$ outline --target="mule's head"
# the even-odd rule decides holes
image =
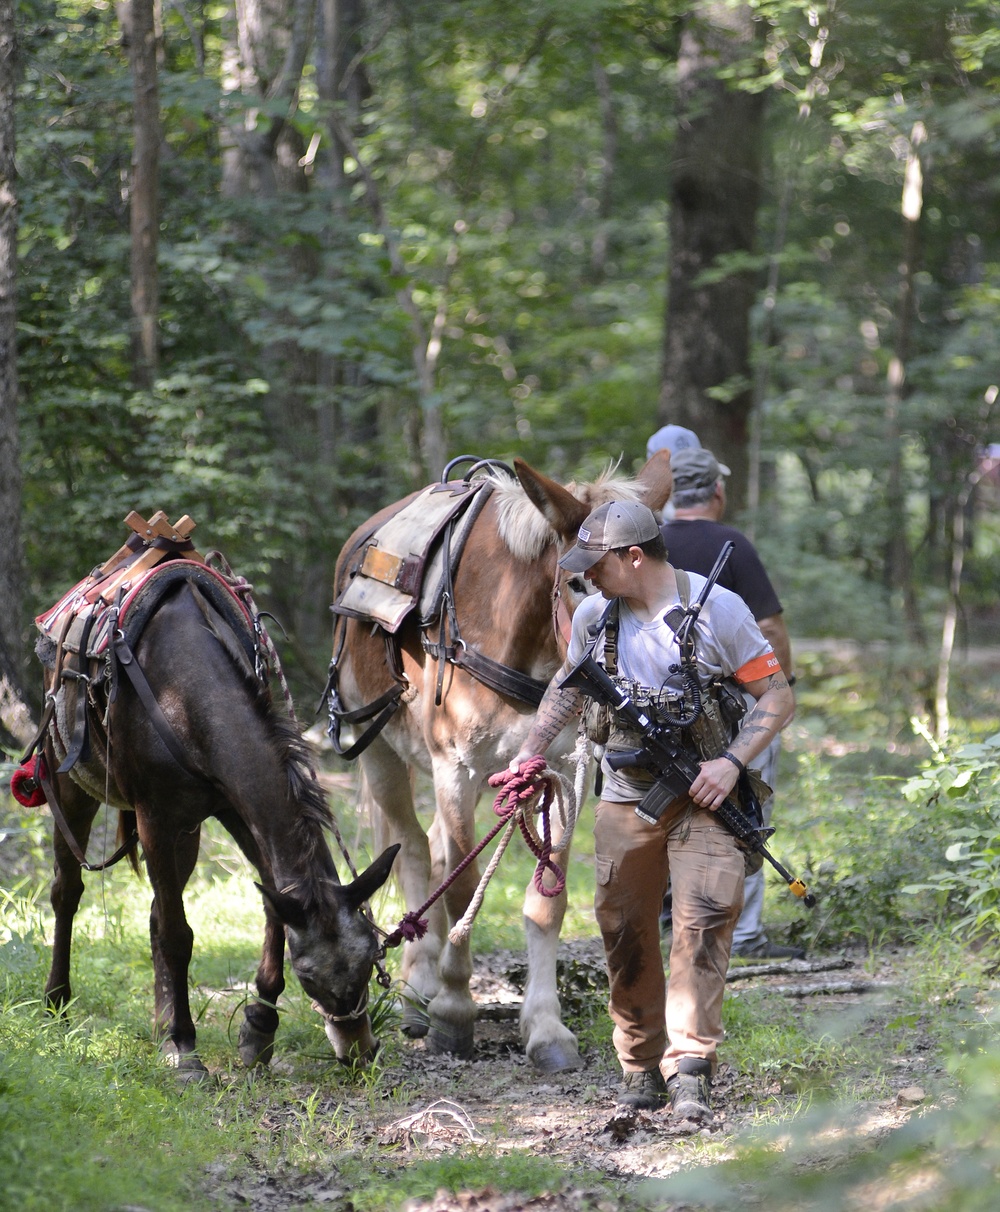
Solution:
[[[305,897],[294,888],[280,893],[261,888],[265,900],[284,925],[292,968],[302,986],[325,1021],[326,1033],[340,1061],[364,1063],[373,1059],[377,1048],[367,1010],[369,985],[379,944],[372,925],[359,909],[386,882],[399,846],[395,844],[389,848],[350,884],[341,886],[324,880],[322,895]]]
[[[654,511],[662,509],[669,499],[672,491],[672,476],[669,451],[665,449],[655,453],[634,478],[617,477],[611,468],[595,481],[564,486],[542,474],[520,459],[514,459],[515,471],[525,494],[541,516],[550,542],[554,531],[560,556],[575,543],[580,526],[591,511],[601,505],[614,500],[640,501]],[[559,571],[557,585],[563,628],[562,641],[568,644],[570,620],[579,602],[592,591],[582,575]]]

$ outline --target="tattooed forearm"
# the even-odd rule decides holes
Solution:
[[[737,736],[729,747],[731,753],[746,765],[764,751],[789,718],[794,705],[791,691],[783,674],[775,674],[768,678],[763,692],[748,714]]]
[[[543,753],[562,730],[571,717],[579,713],[583,702],[583,692],[575,688],[557,688],[554,684],[550,684],[543,697],[528,735],[522,747],[522,753],[539,754]]]

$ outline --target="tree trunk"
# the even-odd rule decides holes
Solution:
[[[15,28],[15,0],[0,0],[0,517],[4,518],[0,531],[0,735],[25,744],[32,732],[30,713],[24,701],[24,644],[22,635],[23,565],[20,525],[21,507],[21,483],[18,426],[18,384],[16,354],[16,283],[17,205],[15,173],[15,91],[17,68],[17,46]]]
[[[923,197],[923,183],[919,147],[927,136],[922,122],[917,122],[912,131],[905,175],[901,208],[903,223],[903,252],[900,270],[900,287],[893,350],[888,369],[885,411],[885,435],[889,458],[886,487],[887,531],[884,572],[887,588],[902,594],[909,638],[918,644],[924,639],[912,578],[912,564],[906,516],[903,468],[902,412],[906,395],[906,369],[909,357],[915,311],[915,279],[919,258],[919,229]]]
[[[736,89],[720,77],[721,70],[748,59],[754,48],[754,29],[749,6],[733,8],[720,0],[707,0],[694,6],[683,29],[678,64],[678,122],[670,184],[668,294],[658,421],[688,426],[732,471],[728,489],[733,509],[739,511],[746,501],[748,423],[752,406],[749,319],[755,292],[755,277],[746,264],[726,267],[726,258],[748,256],[754,249],[759,196],[764,96]]]
[[[303,70],[312,39],[317,0],[236,0],[236,37],[224,51],[224,90],[242,93],[248,103],[240,119],[222,133],[223,194],[236,199],[254,194],[271,198],[280,192],[305,191],[307,187],[304,159],[305,148],[298,131],[286,118],[295,108]]]
[[[133,378],[136,385],[145,388],[151,387],[157,373],[159,357],[158,330],[158,266],[159,158],[161,137],[158,90],[155,0],[131,0],[131,18],[128,32],[133,83],[134,109],[133,125],[134,141],[130,181],[132,345]]]

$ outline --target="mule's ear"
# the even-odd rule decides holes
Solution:
[[[520,459],[515,457],[514,466],[518,479],[532,503],[536,506],[560,537],[565,538],[575,537],[582,523],[590,511],[588,506],[578,500],[563,486],[545,476]]]
[[[355,909],[368,900],[388,879],[393,862],[400,848],[400,844],[394,844],[388,848],[363,872],[350,884],[344,887],[345,897],[350,907]]]
[[[670,452],[666,448],[655,452],[638,474],[637,479],[644,488],[643,503],[654,511],[659,511],[668,501],[672,493],[673,477],[670,461]]]
[[[269,890],[258,883],[256,885],[260,891],[265,901],[283,924],[292,928],[302,930],[308,925],[304,907],[300,901],[288,894]]]

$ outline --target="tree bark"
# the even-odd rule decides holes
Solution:
[[[888,519],[885,555],[885,583],[890,590],[902,592],[908,601],[911,593],[911,553],[907,534],[903,469],[902,413],[907,392],[906,378],[915,312],[915,276],[918,268],[920,244],[920,223],[923,199],[923,178],[919,148],[927,137],[923,122],[916,122],[911,135],[901,205],[902,229],[902,257],[900,269],[900,285],[892,355],[888,368],[885,413],[885,435],[889,458],[886,489]],[[906,613],[912,627],[917,626],[911,610],[907,609]]]
[[[746,61],[754,52],[754,24],[749,6],[734,8],[720,0],[707,0],[694,6],[683,28],[678,65],[678,123],[670,183],[668,291],[658,423],[677,423],[695,430],[703,444],[733,469],[728,488],[732,507],[738,512],[745,504],[748,472],[747,443],[752,400],[749,317],[755,294],[755,276],[747,264],[726,267],[725,257],[748,257],[754,250],[759,197],[764,96],[737,89],[720,77],[720,71]]]
[[[0,516],[4,519],[0,531],[0,732],[21,744],[29,740],[32,730],[30,712],[25,702],[24,640],[22,634],[23,572],[20,523],[21,511],[21,483],[18,420],[18,383],[16,349],[17,196],[15,174],[15,91],[18,57],[15,24],[16,0],[0,0]]]
[[[272,197],[283,192],[304,192],[307,188],[304,160],[305,147],[297,129],[286,119],[295,111],[303,70],[313,37],[316,0],[236,0],[236,37],[224,53],[224,89],[241,93],[248,101],[241,118],[222,132],[222,189],[225,196],[239,198],[254,195]],[[285,112],[273,112],[276,101]],[[262,105],[269,103],[267,113]]]
[[[133,124],[134,140],[130,183],[132,350],[133,379],[137,387],[150,388],[156,376],[159,359],[158,323],[159,291],[158,287],[159,165],[161,133],[159,113],[155,0],[132,0],[128,34],[133,84]]]

